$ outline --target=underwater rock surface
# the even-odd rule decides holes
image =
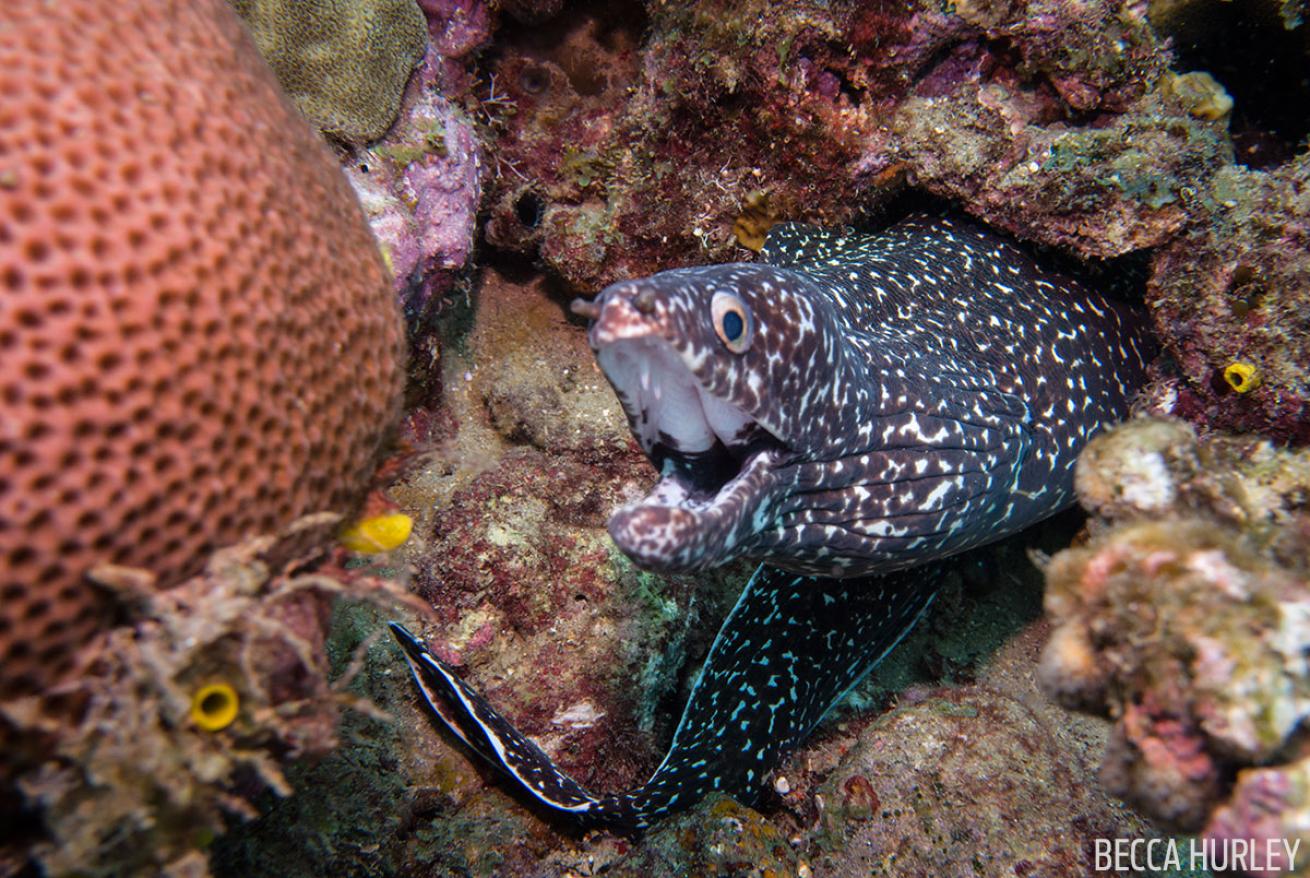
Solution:
[[[1109,713],[1116,721],[1099,775],[1105,786],[1166,825],[1212,837],[1299,838],[1309,843],[1302,722],[1310,712],[1310,515],[1310,453],[1278,450],[1258,438],[1214,435],[1200,439],[1181,421],[1135,420],[1095,440],[1080,461],[1077,488],[1093,517],[1089,542],[1056,555],[1047,568],[1046,610],[1055,628],[1042,660],[1042,681],[1049,692],[1071,707]]]
[[[382,141],[351,152],[341,164],[356,192],[391,269],[395,293],[404,310],[415,354],[412,366],[420,370],[435,351],[423,349],[433,336],[430,321],[442,298],[449,294],[473,252],[476,215],[481,201],[482,148],[472,120],[442,90],[441,60],[435,56],[425,59],[411,83],[399,120]]]
[[[1168,397],[1164,410],[1206,428],[1259,433],[1284,444],[1310,444],[1310,153],[1305,153],[1284,165],[1265,172],[1230,166],[1212,179],[1210,193],[1216,211],[1212,222],[1195,224],[1154,256],[1147,301],[1153,312],[1157,330],[1185,380],[1167,379],[1155,391],[1156,398]]]
[[[429,35],[428,51],[405,87],[396,121],[380,140],[345,151],[341,158],[342,167],[354,187],[390,267],[396,296],[404,311],[410,342],[411,397],[431,402],[439,393],[439,341],[436,320],[462,285],[466,294],[485,173],[485,136],[474,119],[472,91],[476,81],[474,64],[476,52],[490,39],[492,24],[489,11],[480,0],[429,1],[421,3]]]
[[[1096,838],[1151,837],[1157,832],[1091,780],[1107,732],[1104,722],[1070,717],[1040,692],[1032,669],[1049,629],[1039,621],[1025,629],[988,660],[975,683],[954,688],[914,689],[893,709],[865,727],[852,742],[843,742],[836,764],[814,794],[825,803],[811,831],[809,862],[815,875],[851,878],[875,875],[1034,875],[1080,877],[1095,873],[1091,852]],[[815,761],[829,754],[821,750],[804,758]]]

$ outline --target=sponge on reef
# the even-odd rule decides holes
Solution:
[[[322,140],[287,102],[235,13],[221,0],[59,0],[6,0],[0,42],[0,243],[0,698],[45,690],[72,672],[74,660],[113,618],[109,600],[85,574],[103,562],[147,569],[166,588],[194,573],[214,548],[277,530],[307,512],[350,509],[375,469],[384,433],[398,411],[403,378],[403,329],[387,271],[352,191]]]
[[[230,0],[248,26],[261,53],[268,60],[284,89],[306,116],[326,134],[358,145],[381,137],[396,119],[406,81],[423,54],[427,43],[426,18],[413,0]]]

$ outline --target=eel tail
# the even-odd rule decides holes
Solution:
[[[904,637],[932,602],[944,569],[938,564],[880,576],[841,580],[804,576],[765,566],[758,568],[713,642],[664,760],[645,784],[624,794],[594,794],[559,769],[554,762],[399,623],[389,623],[408,661],[421,696],[433,715],[460,740],[501,771],[532,800],[585,826],[598,826],[620,832],[639,832],[671,813],[692,806],[710,792],[720,791],[749,802],[768,773],[815,728],[824,715]]]

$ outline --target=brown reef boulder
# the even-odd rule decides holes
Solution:
[[[839,878],[875,875],[1030,875],[1078,877],[1094,874],[1093,851],[1096,838],[1149,836],[1157,834],[1143,819],[1123,808],[1094,781],[1095,755],[1106,738],[1105,722],[1085,717],[1070,717],[1041,693],[1032,670],[1048,629],[1041,621],[1031,625],[988,660],[976,684],[907,692],[901,704],[865,727],[856,738],[816,749],[812,762],[837,757],[835,767],[815,792],[824,804],[812,833],[809,857],[814,874]]]

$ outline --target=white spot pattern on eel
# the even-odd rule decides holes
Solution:
[[[1153,350],[1145,316],[1038,264],[1019,247],[975,225],[949,218],[914,216],[877,235],[843,234],[790,223],[771,229],[761,261],[675,270],[613,285],[574,310],[591,318],[589,340],[628,417],[632,431],[662,476],[648,496],[615,512],[609,533],[636,563],[656,571],[695,571],[747,556],[763,562],[718,634],[663,762],[646,784],[626,794],[596,795],[574,781],[400,625],[392,626],[432,714],[542,805],[588,823],[635,831],[715,790],[750,797],[771,768],[902,638],[933,600],[943,558],[1017,532],[1071,504],[1073,464],[1092,434],[1125,416]]]

